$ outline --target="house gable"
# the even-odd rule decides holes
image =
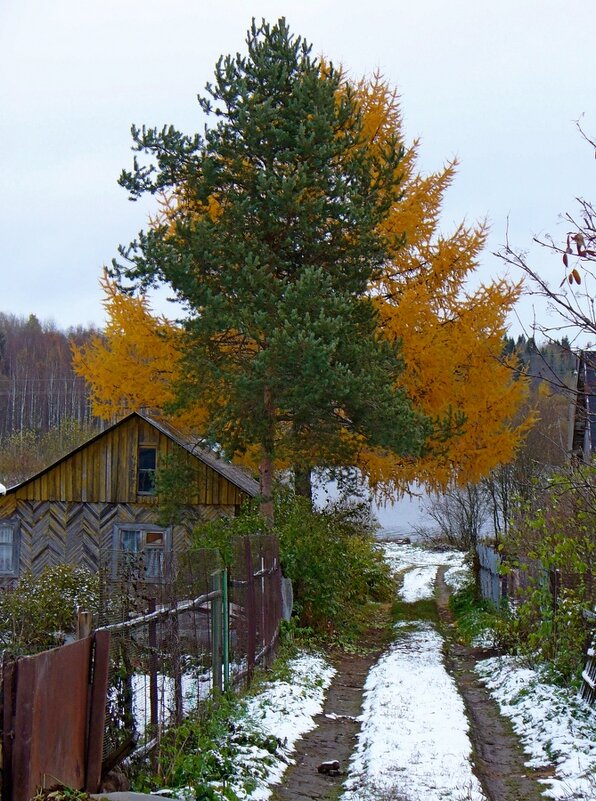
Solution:
[[[12,508],[17,500],[112,504],[140,504],[155,505],[159,501],[155,495],[139,490],[139,455],[142,449],[155,449],[157,469],[173,456],[192,465],[196,478],[196,483],[189,499],[191,506],[238,506],[248,497],[255,497],[258,492],[258,484],[238,468],[199,448],[166,424],[139,413],[133,412],[38,474],[17,486],[9,489],[5,497],[0,497],[0,513],[5,514]]]

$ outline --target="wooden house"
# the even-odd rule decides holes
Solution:
[[[133,412],[31,478],[9,489],[0,498],[0,584],[16,579],[27,569],[38,575],[45,566],[68,562],[96,570],[107,554],[121,552],[143,554],[147,576],[158,576],[163,567],[165,556],[175,550],[184,548],[192,527],[197,521],[235,515],[243,501],[258,494],[259,484],[243,470],[205,450],[162,420],[143,413]],[[158,498],[155,493],[153,478],[160,467],[173,462],[187,466],[190,479],[182,521],[165,527],[158,522]]]

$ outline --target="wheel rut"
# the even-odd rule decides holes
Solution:
[[[364,684],[369,670],[383,651],[383,632],[374,632],[369,640],[365,654],[348,654],[339,652],[332,655],[332,661],[337,672],[329,688],[323,712],[315,718],[316,727],[299,741],[294,757],[295,763],[288,768],[284,777],[283,785],[274,788],[270,801],[295,801],[330,800],[339,798],[342,785],[346,777],[348,764],[355,747],[357,735],[361,726],[357,719],[361,712]],[[318,772],[318,768],[324,762],[330,762],[339,761],[339,770],[332,775]]]
[[[447,631],[445,638],[445,655],[446,667],[452,676],[463,699],[470,724],[470,737],[474,751],[475,772],[489,801],[543,801],[545,788],[539,785],[537,778],[551,775],[555,772],[548,766],[541,771],[535,771],[525,765],[526,758],[521,745],[508,720],[502,717],[496,703],[485,686],[481,683],[474,669],[478,660],[493,655],[485,650],[460,645]],[[449,591],[444,580],[445,568],[441,567],[437,573],[436,587],[439,615],[446,628],[453,622],[449,606]]]

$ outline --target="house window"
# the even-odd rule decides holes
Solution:
[[[140,447],[138,455],[138,464],[137,493],[141,495],[155,495],[155,475],[157,455],[157,449],[154,447]]]
[[[0,522],[0,575],[9,575],[13,576],[18,575],[18,525],[14,522],[5,520]]]
[[[115,532],[115,572],[119,573],[119,567],[133,566],[141,570],[145,578],[151,580],[162,578],[165,572],[165,560],[166,554],[169,550],[169,531],[145,525],[137,526],[126,526],[118,525]]]

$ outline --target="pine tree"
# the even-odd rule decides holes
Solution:
[[[368,147],[357,101],[338,70],[313,58],[304,39],[291,35],[284,19],[275,26],[253,24],[247,36],[248,56],[222,57],[216,66],[215,81],[199,101],[206,116],[217,121],[201,135],[186,136],[172,128],[132,130],[136,150],[153,157],[155,164],[139,165],[120,179],[134,199],[147,192],[166,196],[161,216],[129,248],[120,250],[124,260],[114,264],[114,276],[143,288],[165,281],[188,310],[182,343],[182,364],[176,391],[178,406],[199,405],[207,410],[211,435],[232,454],[257,446],[264,514],[270,516],[274,459],[309,460],[315,446],[321,459],[350,461],[362,440],[401,455],[417,455],[429,431],[425,416],[418,414],[397,381],[402,368],[398,342],[378,335],[378,311],[368,290],[379,279],[389,253],[403,240],[401,232],[382,228],[381,224],[400,197],[400,164],[404,152],[398,140],[388,137],[378,151]]]

